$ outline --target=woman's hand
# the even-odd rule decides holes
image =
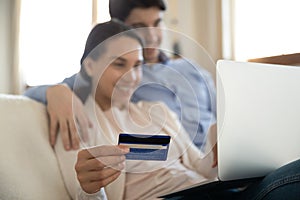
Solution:
[[[47,89],[46,98],[47,96],[47,110],[49,115],[50,121],[50,142],[52,146],[55,146],[57,134],[59,130],[60,132],[65,149],[68,150],[74,149],[75,150],[79,148],[80,139],[79,134],[76,127],[76,120],[79,128],[84,141],[87,141],[88,133],[88,127],[92,128],[92,124],[84,111],[82,102],[68,87],[62,84],[57,84],[59,85],[52,86]]]
[[[217,143],[216,143],[213,148],[213,162],[212,167],[214,167],[212,168],[217,167],[218,163],[217,147]]]
[[[210,137],[210,141],[209,141],[211,146],[212,146],[213,159],[212,168],[217,167],[218,163],[217,146],[217,125],[216,123],[212,125],[211,126],[209,130]]]
[[[77,157],[77,161],[75,165],[75,169],[77,174],[77,178],[80,184],[82,189],[87,193],[94,193],[99,191],[103,187],[107,185],[117,179],[121,173],[121,171],[125,166],[125,154],[129,152],[129,150],[127,147],[117,146],[111,146],[108,145],[104,146],[99,146],[87,149],[82,150],[78,153]]]

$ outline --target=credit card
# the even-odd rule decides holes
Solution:
[[[152,160],[163,161],[167,159],[167,157],[169,146],[170,140],[170,136],[164,135],[150,135],[134,134],[130,134],[122,133],[120,134],[119,135],[119,140],[118,144],[121,145],[129,147],[130,151],[130,152],[125,155],[127,160]]]

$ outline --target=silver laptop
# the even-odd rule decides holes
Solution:
[[[220,180],[230,180],[263,176],[277,168],[292,161],[300,158],[300,67],[294,66],[282,66],[280,65],[238,62],[222,60],[217,62],[217,89],[218,143],[218,172]]]
[[[239,62],[224,60],[217,61],[217,98],[218,152],[218,175],[220,181],[216,181],[204,184],[198,184],[180,191],[163,196],[168,197],[185,194],[187,192],[200,191],[210,187],[212,188],[221,185],[217,182],[223,181],[230,182],[233,187],[235,180],[244,179],[245,186],[250,181],[258,177],[264,176],[268,173],[290,162],[300,158],[300,67],[294,66],[285,66],[269,64]]]

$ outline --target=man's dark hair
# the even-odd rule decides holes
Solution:
[[[135,8],[145,8],[156,7],[163,11],[167,10],[166,9],[166,5],[164,1],[165,0],[109,0],[109,10],[111,18],[116,18],[124,22],[129,15],[131,11]]]
[[[113,19],[109,21],[95,25],[89,34],[86,43],[84,53],[80,61],[81,65],[86,57],[90,57],[94,60],[97,60],[100,55],[100,47],[102,47],[102,51],[105,45],[100,46],[100,44],[109,39],[109,38],[113,38],[113,36],[121,34],[120,36],[125,36],[130,37],[136,40],[143,46],[143,42],[141,38],[133,31],[131,31],[130,27],[126,25],[122,22],[116,19]]]

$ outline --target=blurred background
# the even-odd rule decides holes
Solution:
[[[168,32],[177,33],[165,38],[163,46],[183,55],[187,55],[200,63],[203,58],[203,52],[210,57],[208,63],[202,65],[215,76],[215,62],[220,59],[227,59],[241,61],[250,61],[267,62],[298,65],[300,61],[299,54],[300,50],[300,26],[298,25],[300,1],[294,0],[165,0],[168,7],[164,19]],[[0,0],[0,93],[20,94],[29,86],[61,82],[64,78],[77,72],[80,68],[80,61],[87,36],[94,24],[106,21],[110,19],[108,11],[108,0]],[[196,49],[200,47],[204,47],[200,52]],[[186,37],[193,43],[186,42]]]

